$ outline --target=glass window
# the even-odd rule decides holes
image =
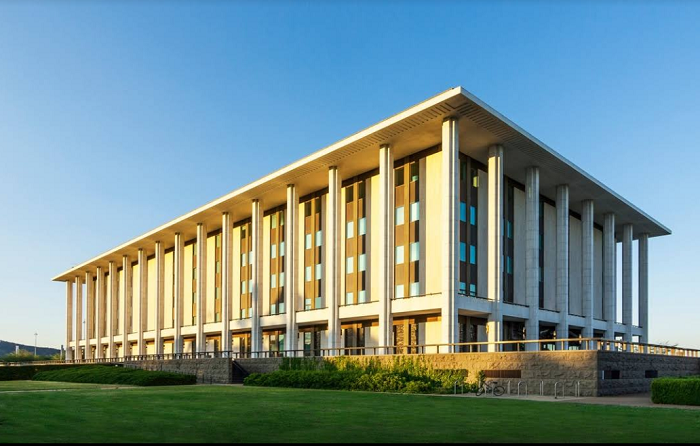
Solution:
[[[348,292],[347,294],[346,292],[346,305],[353,305],[354,303],[354,296],[352,292]]]
[[[350,274],[354,272],[354,257],[348,257],[346,260],[346,274]]]
[[[253,264],[255,261],[254,254],[253,256],[253,251],[249,251],[248,254],[248,258],[249,264]]]
[[[512,223],[511,221],[507,221],[506,223],[507,231],[507,236],[510,240],[511,239],[513,238],[512,229]]]
[[[312,245],[312,235],[310,234],[306,234],[305,237],[305,249],[311,249]]]
[[[247,281],[242,281],[241,284],[241,294],[246,294],[247,292]]]
[[[311,308],[311,300],[310,298],[306,298],[305,301],[305,310],[310,310]]]
[[[366,219],[365,217],[358,219],[358,234],[359,236],[366,235]]]
[[[354,222],[352,221],[350,221],[346,223],[346,238],[350,239],[350,238],[354,237]]]
[[[251,279],[249,280],[248,281],[248,289],[250,293],[253,293],[253,280]]]
[[[466,262],[467,260],[466,247],[466,243],[462,242],[460,242],[460,261],[462,262]]]
[[[404,298],[404,286],[402,285],[397,285],[395,289],[395,298],[398,299]]]
[[[322,277],[322,265],[320,264],[316,264],[315,267],[315,278],[316,280],[320,280]]]
[[[277,275],[275,274],[273,274],[270,276],[271,288],[276,288],[277,286]]]
[[[315,242],[316,240],[316,247],[318,247],[322,246],[322,231],[320,230],[319,229],[316,233]]]
[[[277,214],[272,214],[271,217],[271,229],[273,229],[277,228]]]
[[[399,265],[404,263],[404,247],[402,246],[397,246],[395,249],[395,264]]]
[[[315,302],[315,308],[321,308],[322,306],[322,298],[319,296],[320,297],[316,297]]]
[[[305,280],[306,282],[310,282],[312,280],[311,278],[312,274],[312,270],[311,266],[307,266],[306,268],[305,266]]]
[[[247,253],[242,253],[241,256],[241,267],[243,267],[247,266]]]
[[[465,222],[467,221],[467,207],[466,203],[462,202],[460,202],[460,221]]]
[[[279,245],[279,254],[280,256],[284,256],[285,254],[285,242],[283,241],[281,241]]]
[[[507,256],[506,259],[506,271],[508,274],[512,274],[512,260],[510,256]]]
[[[277,246],[276,244],[272,244],[271,247],[271,259],[275,259],[277,256]]]
[[[402,167],[400,168],[395,170],[395,185],[396,187],[400,186],[404,184],[404,168]]]
[[[464,282],[460,282],[459,285],[459,291],[466,294],[466,283]]]
[[[420,257],[420,244],[419,242],[415,242],[410,244],[410,260],[411,262],[418,261]]]
[[[477,173],[475,169],[472,169],[472,184],[474,188],[478,188],[479,186],[479,178]]]
[[[366,301],[366,291],[364,290],[362,290],[358,292],[358,303],[365,303]]]
[[[418,282],[414,282],[410,284],[410,296],[413,297],[420,295],[420,285]]]
[[[474,245],[470,245],[470,264],[475,265],[477,264],[476,259],[477,253],[476,248]]]
[[[476,221],[477,216],[476,214],[477,212],[476,207],[472,206],[470,206],[470,224],[476,226],[477,222]]]
[[[280,287],[284,287],[285,285],[285,274],[286,273],[283,272],[279,273],[279,285]]]
[[[404,224],[404,208],[405,207],[401,206],[395,209],[395,225],[399,225]]]
[[[476,284],[472,283],[470,283],[470,295],[472,296],[476,296],[477,294],[476,288]]]
[[[410,181],[413,182],[418,180],[419,176],[419,164],[418,162],[414,162],[410,164]]]
[[[362,272],[366,271],[366,254],[360,254],[358,257],[358,271]]]
[[[270,307],[270,314],[272,315],[277,314],[277,305],[275,304],[271,304]]]
[[[410,204],[410,220],[411,222],[418,221],[420,217],[420,204],[419,202],[415,202]]]
[[[285,312],[285,306],[284,302],[280,302],[278,305],[278,309],[280,314],[286,313]]]
[[[349,203],[353,201],[354,199],[354,186],[348,186],[350,187],[346,187],[346,203]]]

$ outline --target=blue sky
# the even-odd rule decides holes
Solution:
[[[0,243],[5,255],[0,256],[0,339],[33,344],[36,331],[41,345],[59,346],[65,341],[65,285],[49,281],[58,273],[439,92],[461,85],[673,230],[673,236],[650,240],[651,341],[700,347],[700,282],[696,260],[700,248],[695,223],[700,219],[695,190],[700,157],[700,2],[527,2],[362,2],[12,1],[0,1]]]

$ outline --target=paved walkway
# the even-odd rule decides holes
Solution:
[[[598,397],[560,397],[556,399],[552,396],[527,395],[529,396],[505,395],[498,397],[491,395],[476,396],[475,394],[465,394],[449,395],[458,397],[471,398],[506,399],[547,402],[573,403],[584,404],[610,405],[636,407],[670,408],[677,409],[700,410],[700,406],[669,405],[661,404],[654,404],[651,400],[651,396],[648,392],[643,394],[638,394]]]

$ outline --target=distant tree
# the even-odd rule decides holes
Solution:
[[[0,358],[0,362],[29,362],[50,360],[54,357],[48,356],[35,355],[29,351],[23,350],[19,350],[15,353],[11,353],[4,356]]]

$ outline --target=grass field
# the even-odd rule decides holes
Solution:
[[[50,390],[81,389],[115,387],[115,386],[100,384],[80,384],[74,383],[52,382],[26,381],[0,381],[0,392],[21,391]]]
[[[103,390],[90,385],[77,385],[78,390],[58,392],[0,393],[0,442],[342,442],[684,442],[700,442],[700,411],[653,408],[639,408],[453,397],[381,394],[354,392],[218,386],[192,386]],[[5,390],[11,383],[21,389],[27,382],[3,383]]]

